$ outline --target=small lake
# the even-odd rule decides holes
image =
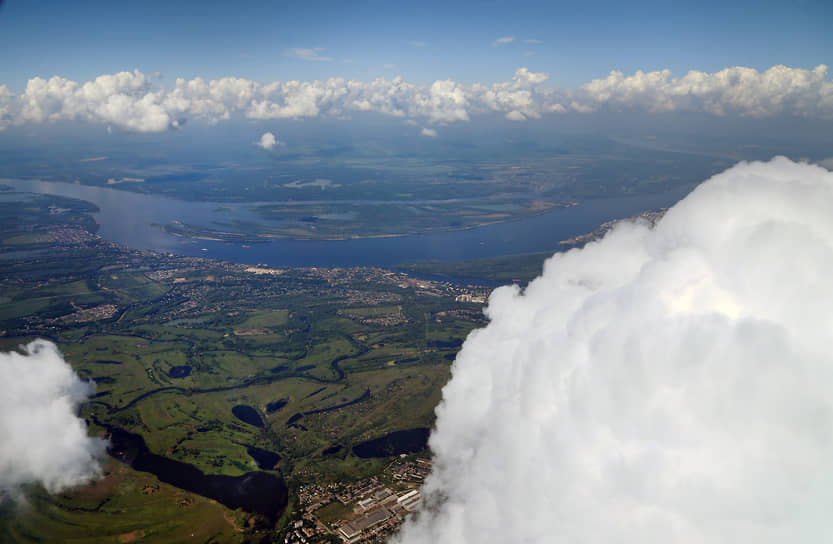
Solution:
[[[175,366],[171,367],[168,371],[168,378],[179,379],[187,377],[191,374],[191,366],[185,365],[180,366]]]
[[[170,235],[151,223],[166,224],[176,221],[206,226],[231,220],[263,221],[247,208],[257,203],[228,203],[183,201],[160,196],[139,194],[105,187],[94,187],[69,183],[2,179],[2,183],[10,185],[18,191],[52,194],[91,201],[101,209],[93,216],[101,226],[99,234],[106,239],[130,247],[251,264],[265,264],[271,266],[377,266],[390,268],[402,263],[425,260],[449,261],[553,250],[559,249],[558,242],[590,231],[607,221],[631,216],[645,210],[672,206],[693,187],[675,188],[666,192],[629,197],[589,199],[580,205],[527,218],[465,230],[393,237],[327,241],[278,239],[267,243],[246,244],[184,239]]]
[[[232,408],[233,415],[238,419],[250,425],[261,428],[265,427],[263,421],[257,410],[250,406],[246,405],[237,405]]]

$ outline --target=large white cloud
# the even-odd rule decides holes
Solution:
[[[829,508],[833,500],[833,355],[830,344],[833,323],[833,174],[822,168],[778,158],[768,163],[743,163],[707,181],[669,211],[653,231],[646,224],[622,224],[600,241],[549,259],[540,277],[523,290],[502,286],[491,295],[487,311],[491,324],[469,336],[455,361],[429,444],[435,454],[434,470],[424,487],[428,507],[393,540],[401,544],[519,542],[682,544],[821,542],[831,539]]]
[[[63,358],[55,345],[47,341],[39,340],[22,347],[23,352],[0,353],[0,500],[15,496],[23,485],[39,482],[50,492],[55,492],[90,481],[100,474],[99,457],[104,454],[106,443],[102,438],[88,437],[86,423],[76,415],[79,404],[85,401],[94,390],[93,383],[82,382]]]
[[[516,71],[511,82],[494,84],[490,86],[475,84],[472,88],[472,94],[476,97],[475,101],[492,111],[499,112],[505,112],[507,120],[522,121],[528,118],[540,118],[542,113],[563,111],[563,107],[557,101],[552,90],[539,87],[550,78],[546,73],[533,73],[525,68],[521,68]]]
[[[12,113],[12,123],[76,120],[107,123],[129,130],[140,132],[157,132],[167,130],[172,123],[171,111],[162,104],[165,94],[163,90],[153,88],[151,78],[138,71],[132,73],[124,72],[113,75],[101,75],[93,81],[82,84],[56,76],[46,80],[39,78],[30,79],[23,94],[12,105],[17,111]]]
[[[294,81],[263,83],[232,77],[209,81],[176,79],[173,88],[167,89],[139,71],[105,75],[83,84],[59,77],[30,79],[23,93],[16,95],[0,85],[0,129],[12,125],[70,120],[104,123],[129,131],[144,132],[163,131],[176,126],[181,117],[194,117],[214,123],[236,115],[256,120],[342,117],[356,111],[370,111],[398,117],[418,117],[435,124],[468,121],[473,114],[500,113],[510,120],[521,121],[553,113],[628,110],[652,112],[691,111],[722,115],[766,116],[779,114],[833,118],[833,82],[827,81],[827,67],[822,65],[813,70],[776,66],[763,72],[741,67],[727,68],[716,73],[692,72],[675,79],[668,70],[629,75],[614,71],[607,78],[594,80],[578,89],[559,90],[544,86],[550,75],[519,68],[509,82],[465,86],[452,80],[438,80],[427,86],[412,85],[400,77],[364,82],[339,78],[306,82]]]
[[[681,78],[673,78],[669,70],[645,73],[639,71],[630,77],[614,70],[606,79],[597,79],[583,86],[574,98],[581,108],[593,110],[606,106],[614,109],[629,108],[658,112],[680,110],[705,111],[720,115],[728,113],[760,117],[784,113],[794,115],[830,117],[833,112],[833,83],[827,81],[828,67],[821,64],[812,71],[777,65],[763,72],[743,67],[731,67],[712,74],[693,70]]]

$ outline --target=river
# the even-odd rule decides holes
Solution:
[[[101,211],[93,215],[100,226],[99,234],[105,239],[134,248],[219,259],[248,264],[263,264],[271,266],[333,267],[366,266],[394,267],[400,263],[427,260],[449,261],[492,257],[504,255],[557,250],[558,242],[590,231],[605,221],[629,217],[645,210],[671,206],[688,193],[692,187],[674,188],[665,192],[625,197],[589,199],[574,207],[561,208],[539,215],[471,229],[391,237],[339,240],[302,240],[276,239],[270,242],[247,244],[185,239],[171,235],[151,224],[167,224],[175,221],[208,226],[214,222],[238,219],[245,221],[264,221],[248,208],[259,202],[228,203],[184,201],[157,195],[145,195],[111,188],[45,181],[0,179],[0,183],[9,185],[18,191],[50,194],[81,199],[97,204]]]

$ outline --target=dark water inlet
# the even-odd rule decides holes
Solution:
[[[274,524],[280,516],[288,504],[288,489],[284,481],[275,475],[263,472],[251,472],[238,476],[214,475],[206,474],[192,465],[151,453],[141,436],[116,427],[106,426],[110,441],[108,452],[111,456],[130,465],[133,469],[154,474],[161,481],[216,501],[231,509],[239,508],[250,513],[263,515]]]
[[[371,458],[386,457],[403,454],[415,453],[420,451],[427,447],[428,438],[431,430],[427,428],[415,428],[413,429],[395,431],[381,437],[363,442],[353,447],[353,452],[357,457],[364,458]]]
[[[322,453],[323,456],[328,456],[338,454],[343,448],[343,446],[336,444],[323,450]]]
[[[405,364],[419,361],[419,357],[415,357],[411,358],[402,359],[395,361],[395,364]]]
[[[327,387],[322,387],[305,396],[304,399],[310,398],[311,397],[325,390],[326,388]]]
[[[249,455],[255,462],[258,468],[262,470],[273,470],[281,458],[279,454],[259,448],[251,446],[247,446],[247,452]]]
[[[288,404],[289,400],[285,398],[270,402],[266,404],[266,411],[267,415],[276,412],[281,409]]]

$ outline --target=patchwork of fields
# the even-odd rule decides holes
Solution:
[[[0,265],[0,347],[5,352],[38,337],[53,340],[80,377],[96,382],[98,392],[81,410],[92,432],[104,435],[116,429],[142,437],[149,453],[194,468],[194,474],[236,476],[263,470],[287,482],[290,500],[278,527],[293,517],[298,486],[355,480],[381,474],[390,458],[357,457],[352,447],[395,431],[429,427],[456,351],[468,332],[485,322],[478,304],[456,302],[454,298],[477,289],[415,279],[404,274],[373,268],[263,270],[235,264],[128,250],[95,237],[84,220],[58,225],[40,223],[36,214],[3,236]],[[5,505],[0,516],[2,531],[18,541],[125,542],[152,535],[155,541],[181,542],[185,537],[208,541],[236,541],[275,531],[267,515],[224,507],[222,502],[165,482],[165,478],[130,466],[130,453],[111,450],[103,479],[84,488],[52,496],[35,486],[27,490],[27,508]],[[76,234],[56,244],[57,229]]]

